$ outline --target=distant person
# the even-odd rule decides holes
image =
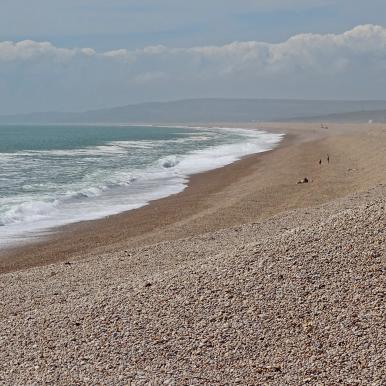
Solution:
[[[319,163],[320,166],[322,164],[322,160],[320,158]]]
[[[328,153],[327,156],[327,162],[330,163],[330,158]]]

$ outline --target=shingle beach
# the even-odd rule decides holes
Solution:
[[[153,229],[128,236],[91,250],[80,248],[78,254],[60,251],[61,259],[44,259],[38,264],[10,266],[10,255],[4,256],[3,273],[0,277],[0,385],[344,385],[386,385],[386,309],[385,305],[386,233],[385,127],[355,128],[337,126],[331,133],[291,142],[257,160],[241,160],[253,163],[239,180],[232,180],[196,205],[196,211],[185,217]],[[269,162],[277,173],[269,177],[263,173],[264,162]],[[159,212],[181,197],[184,193],[159,204]],[[113,218],[88,228],[101,230]],[[44,252],[49,247],[37,246],[31,249],[31,260],[39,248]],[[309,184],[296,184],[303,177],[309,178]],[[330,165],[325,162],[327,151],[331,158]],[[117,218],[117,223],[121,228],[124,220]],[[320,168],[317,161],[323,156],[323,163]],[[231,171],[240,166],[230,165]]]

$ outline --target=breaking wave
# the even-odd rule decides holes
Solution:
[[[21,151],[17,153],[1,155],[0,160],[6,166],[16,159],[33,166],[32,159],[42,167],[49,161],[51,166],[62,160],[66,162],[63,168],[67,174],[76,173],[70,166],[85,163],[92,171],[78,180],[62,184],[60,191],[54,183],[47,184],[45,194],[22,194],[16,199],[12,196],[0,200],[0,244],[5,244],[31,235],[53,227],[73,222],[95,219],[143,206],[156,199],[180,192],[185,188],[190,175],[224,166],[250,154],[262,152],[272,149],[282,138],[282,134],[273,134],[265,132],[240,129],[205,129],[204,133],[193,133],[190,137],[159,141],[112,141],[100,146],[82,149],[30,151]],[[230,136],[228,143],[215,144],[218,133],[224,133]],[[201,143],[199,148],[189,147],[183,153],[180,147],[182,142]],[[213,139],[211,145],[201,145],[209,139]],[[176,154],[163,154],[167,150]],[[154,157],[155,151],[158,157]]]

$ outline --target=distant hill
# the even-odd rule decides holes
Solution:
[[[345,113],[339,113],[312,117],[308,118],[300,117],[292,119],[289,121],[316,122],[314,121],[341,123],[345,122],[358,123],[367,123],[370,121],[377,123],[386,123],[386,109],[384,110],[356,111]]]
[[[344,120],[344,117],[366,121],[370,119],[377,120],[377,117],[385,119],[381,112],[386,110],[386,101],[352,101],[298,100],[260,99],[190,99],[177,101],[145,103],[75,113],[71,112],[45,112],[15,115],[6,115],[0,116],[0,123],[26,123],[30,124],[45,123],[135,123],[160,124],[164,123],[225,122],[277,121],[292,120],[326,120],[324,116]],[[378,112],[376,118],[373,110]]]

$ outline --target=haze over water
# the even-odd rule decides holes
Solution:
[[[152,200],[164,197],[182,191],[186,185],[189,175],[226,165],[246,155],[272,149],[280,140],[282,135],[257,131],[238,129],[113,126],[14,126],[0,126],[0,247],[35,236],[39,236],[52,227],[78,221],[94,219],[140,207]]]

